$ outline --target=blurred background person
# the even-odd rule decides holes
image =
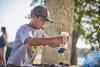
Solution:
[[[0,37],[0,65],[5,65],[6,63],[6,53],[7,47],[6,46],[8,39],[6,29],[6,27],[1,27],[1,31],[2,35]]]

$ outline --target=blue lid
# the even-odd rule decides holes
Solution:
[[[58,53],[65,53],[63,52],[67,49],[63,48],[60,48],[58,51]]]

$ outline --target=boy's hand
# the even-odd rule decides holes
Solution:
[[[53,44],[49,46],[54,47],[60,47],[60,45],[66,45],[67,44],[68,46],[69,42],[69,37],[63,36],[59,36],[61,37],[57,37],[56,39],[59,44]]]

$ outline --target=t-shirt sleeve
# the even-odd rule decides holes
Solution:
[[[35,34],[36,34],[36,38],[48,38],[49,36],[42,30],[37,30]]]
[[[43,37],[46,38],[44,37],[49,38],[49,36],[43,31]]]
[[[21,42],[24,43],[25,43],[25,41],[28,37],[32,37],[31,31],[27,28],[21,28],[18,32],[19,37]]]

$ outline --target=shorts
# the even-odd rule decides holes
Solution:
[[[0,48],[0,55],[2,53],[6,53],[7,47],[2,47],[4,48]]]

